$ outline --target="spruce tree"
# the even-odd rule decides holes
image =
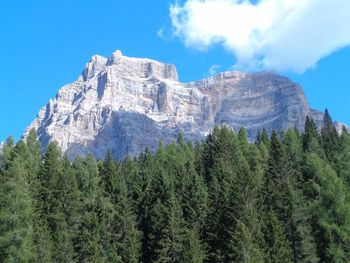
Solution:
[[[53,255],[53,246],[47,222],[41,215],[40,204],[39,206],[40,186],[39,175],[42,158],[41,153],[41,146],[37,136],[36,132],[33,128],[29,133],[26,139],[28,154],[26,160],[26,165],[28,170],[27,177],[29,181],[30,191],[31,195],[33,199],[34,221],[33,229],[34,233],[34,244],[38,262],[53,262],[52,253]]]
[[[314,154],[307,154],[306,163],[310,173],[313,177],[313,185],[315,193],[314,198],[313,215],[314,233],[317,239],[318,252],[320,259],[324,262],[348,262],[350,259],[350,253],[349,249],[350,241],[350,211],[348,190],[345,186],[343,181],[339,178],[331,166]]]
[[[34,235],[33,231],[34,219],[33,200],[30,192],[30,188],[27,176],[26,163],[27,149],[24,142],[20,141],[14,148],[10,150],[12,143],[8,144],[8,148],[4,148],[6,157],[3,164],[5,168],[0,176],[0,262],[35,262],[37,258],[34,247]]]
[[[229,242],[228,253],[233,262],[264,262],[265,255],[263,250],[262,241],[263,237],[262,236],[260,214],[261,211],[259,205],[258,198],[258,194],[261,178],[257,177],[254,177],[245,160],[242,160],[240,171],[237,173],[233,187],[232,203],[231,216],[234,220],[234,228],[230,235],[228,242]]]
[[[74,201],[72,198],[76,198],[73,193],[73,197],[69,196],[72,194],[70,187],[74,187],[72,184],[72,175],[69,169],[69,165],[66,160],[63,160],[60,149],[56,143],[52,141],[48,146],[39,174],[39,189],[37,199],[40,215],[43,220],[43,229],[47,225],[54,248],[53,253],[53,257],[54,261],[67,262],[71,262],[75,257],[71,235],[71,228],[75,225],[71,225],[70,216],[74,216],[69,211],[72,207],[70,203]]]
[[[0,161],[0,168],[6,169],[6,164],[9,163],[11,157],[11,153],[12,149],[14,146],[14,140],[12,136],[11,136],[7,138],[3,146]]]
[[[204,148],[203,160],[205,168],[205,175],[208,186],[209,198],[209,204],[210,208],[207,216],[205,234],[205,240],[208,250],[208,256],[205,262],[224,262],[229,260],[228,242],[235,227],[235,222],[232,216],[234,212],[233,203],[233,184],[237,166],[235,151],[239,146],[239,142],[236,135],[232,131],[225,127],[221,128],[215,128],[212,135],[207,138]]]
[[[332,163],[334,162],[335,153],[338,146],[338,135],[335,126],[329,113],[327,109],[326,108],[324,115],[323,125],[321,131],[321,133],[322,143],[327,160]]]
[[[73,164],[73,170],[78,184],[79,192],[79,201],[80,205],[77,207],[79,218],[78,232],[75,241],[76,258],[77,262],[96,262],[103,259],[102,257],[103,253],[100,244],[101,233],[99,232],[100,226],[99,218],[100,206],[104,206],[102,196],[101,179],[99,175],[98,167],[96,162],[91,155],[86,158],[77,158]]]
[[[234,227],[231,233],[228,241],[229,243],[228,249],[229,257],[233,262],[264,262],[265,254],[263,250],[262,241],[263,241],[261,219],[260,215],[261,211],[261,204],[259,198],[259,193],[262,183],[262,171],[258,164],[251,159],[258,154],[255,150],[257,148],[251,148],[248,143],[247,138],[245,133],[242,134],[238,136],[240,148],[236,149],[235,156],[236,170],[232,185],[233,189],[231,199],[232,208],[230,210],[230,217],[234,219]],[[250,159],[251,167],[246,158]]]
[[[288,190],[290,195],[290,208],[291,212],[290,225],[288,237],[290,242],[293,253],[294,262],[319,262],[319,258],[317,256],[317,252],[315,239],[312,233],[312,220],[311,213],[312,201],[308,199],[305,195],[307,187],[303,179],[302,172],[303,157],[302,150],[303,146],[298,133],[295,129],[289,129],[283,139],[283,143],[288,160],[289,166]]]
[[[186,253],[184,244],[186,239],[186,234],[185,221],[183,220],[181,208],[174,194],[170,194],[170,195],[168,200],[162,200],[162,203],[156,203],[154,210],[154,216],[159,215],[159,218],[153,218],[160,221],[156,223],[160,223],[155,230],[159,236],[159,240],[156,241],[154,262],[163,263],[187,262],[185,257]]]
[[[136,217],[133,210],[132,204],[129,200],[128,188],[125,179],[124,175],[119,172],[117,163],[113,160],[111,154],[109,153],[104,163],[101,173],[103,179],[106,200],[110,200],[113,210],[113,216],[109,218],[113,221],[108,223],[111,224],[112,232],[110,236],[111,240],[114,244],[116,253],[122,262],[139,262],[141,255],[140,256],[141,242],[141,234],[137,227]]]
[[[291,204],[289,188],[290,182],[290,177],[288,173],[289,167],[285,152],[276,131],[273,131],[271,137],[270,154],[269,165],[265,180],[264,192],[265,212],[266,214],[264,220],[265,222],[264,231],[267,249],[269,254],[273,258],[272,262],[292,262],[292,248],[289,240],[291,229]]]

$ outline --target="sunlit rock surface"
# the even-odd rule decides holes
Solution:
[[[291,127],[303,128],[306,116],[311,115],[319,125],[323,117],[322,113],[310,108],[301,87],[287,78],[273,73],[258,73],[252,74],[234,71],[222,73],[206,79],[189,83],[179,83],[175,66],[147,59],[124,57],[120,51],[116,51],[108,59],[97,55],[92,57],[79,77],[76,81],[61,88],[56,97],[40,110],[37,117],[28,128],[24,136],[34,127],[44,148],[51,141],[56,140],[71,159],[79,155],[93,154],[96,158],[103,158],[107,150],[111,150],[115,158],[121,159],[127,155],[136,155],[146,147],[154,151],[160,141],[167,143],[177,138],[181,131],[187,140],[200,140],[210,133],[215,125],[227,125],[237,130],[241,127],[245,127],[251,140],[255,140],[257,132],[264,127],[268,130],[285,130]]]

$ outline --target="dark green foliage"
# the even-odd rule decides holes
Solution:
[[[52,242],[55,244],[55,248],[53,252],[53,257],[54,261],[67,262],[71,262],[75,256],[73,242],[77,225],[76,220],[76,214],[78,194],[76,182],[69,162],[67,159],[62,158],[60,150],[56,143],[50,143],[44,157],[44,161],[39,172],[39,189],[37,198],[40,214],[44,224],[47,225]]]
[[[303,137],[303,150],[306,151],[311,151],[315,152],[318,142],[318,138],[319,139],[316,125],[312,119],[308,116],[307,117],[305,123],[305,125]]]
[[[227,127],[216,127],[204,142],[186,143],[181,133],[177,141],[165,146],[161,144],[155,153],[146,150],[135,158],[128,157],[122,161],[113,160],[111,152],[107,154],[104,161],[97,161],[91,156],[77,158],[73,163],[64,157],[56,143],[50,143],[43,156],[35,132],[31,130],[25,142],[21,141],[16,144],[9,137],[0,157],[0,262],[161,262],[200,263],[207,262],[282,263],[350,262],[350,135],[345,129],[339,137],[327,110],[323,127],[320,133],[312,119],[306,118],[305,132],[301,134],[294,128],[279,135],[275,130],[270,137],[265,129],[258,134],[256,144],[248,143],[246,132],[242,127],[237,134]]]
[[[321,135],[322,145],[324,149],[325,154],[329,162],[334,162],[334,161],[336,150],[338,146],[338,135],[335,126],[329,113],[327,109],[325,111],[322,129],[321,131]]]
[[[9,143],[4,161],[5,168],[0,175],[0,262],[34,262],[36,258],[34,250],[34,238],[33,229],[34,221],[33,201],[31,197],[29,184],[27,180],[26,160],[27,150],[26,144],[22,140],[12,149],[9,148],[13,145]]]
[[[318,252],[319,256],[326,262],[349,262],[350,258],[349,250],[350,240],[350,212],[348,188],[345,185],[342,179],[338,177],[336,173],[331,166],[314,154],[310,154],[306,156],[306,163],[310,172],[313,176],[313,185],[316,195],[314,202],[314,208],[313,212],[315,233],[317,238]]]

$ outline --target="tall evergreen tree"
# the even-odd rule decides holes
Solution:
[[[283,139],[283,143],[288,161],[290,163],[289,167],[288,190],[290,194],[290,199],[291,219],[290,217],[289,239],[293,253],[294,262],[319,262],[319,258],[317,256],[316,242],[312,233],[312,220],[311,213],[312,201],[305,196],[305,188],[307,188],[307,184],[305,185],[303,180],[302,171],[303,157],[302,150],[303,146],[299,135],[295,129],[288,130]]]
[[[314,232],[317,238],[318,252],[320,258],[325,262],[348,262],[350,258],[349,244],[350,240],[350,211],[348,190],[341,179],[337,175],[331,166],[314,154],[309,154],[306,161],[309,171],[313,177],[315,195],[313,215],[314,219]]]
[[[240,165],[235,177],[233,185],[232,202],[231,217],[235,219],[234,223],[235,227],[230,236],[228,249],[229,255],[233,262],[264,262],[265,255],[262,242],[263,240],[260,216],[259,192],[261,185],[261,176],[257,172],[254,176],[247,162],[242,155],[240,162]]]
[[[33,221],[34,219],[33,202],[27,177],[28,172],[25,166],[26,162],[27,150],[25,143],[21,140],[11,151],[10,148],[13,145],[8,145],[9,148],[5,149],[6,158],[4,164],[5,168],[0,176],[0,262],[35,262],[37,259],[34,247]]]
[[[75,194],[71,191],[70,187],[74,187],[71,173],[67,161],[62,159],[62,155],[57,143],[54,142],[49,144],[39,174],[39,193],[37,197],[37,201],[41,217],[44,221],[43,225],[48,227],[52,241],[56,249],[53,252],[53,260],[61,262],[72,262],[75,256],[71,236],[72,232],[70,228],[75,226],[71,225],[70,217],[71,216],[69,209],[73,208],[70,202],[74,202]]]
[[[273,131],[271,137],[270,155],[268,171],[265,180],[264,192],[266,215],[264,219],[265,223],[264,229],[266,244],[271,258],[273,254],[273,258],[272,262],[292,262],[292,250],[290,242],[287,238],[290,238],[291,226],[291,204],[289,188],[290,184],[288,170],[289,170],[288,163],[285,152],[276,131]]]
[[[212,135],[207,138],[204,148],[203,160],[205,168],[205,175],[208,186],[209,196],[209,202],[210,208],[206,222],[205,239],[208,249],[208,256],[205,262],[225,262],[229,260],[229,254],[228,249],[229,241],[235,226],[234,218],[232,218],[233,209],[233,184],[236,171],[236,158],[235,151],[239,146],[239,142],[236,135],[232,131],[225,127],[221,128],[215,128]]]
[[[79,216],[78,232],[74,243],[77,256],[77,262],[96,262],[103,259],[102,257],[103,253],[100,243],[101,234],[99,230],[100,228],[99,216],[100,210],[100,206],[103,206],[103,194],[101,186],[101,179],[99,175],[98,167],[96,162],[91,155],[86,158],[77,158],[73,164],[73,170],[78,184],[80,205],[77,207]]]
[[[12,136],[11,136],[7,138],[3,146],[0,160],[0,168],[6,169],[6,164],[9,163],[11,157],[11,153],[12,149],[14,146],[14,140]]]
[[[28,175],[27,176],[29,183],[31,195],[33,198],[34,220],[33,230],[34,228],[34,244],[38,262],[52,262],[53,245],[51,239],[47,223],[45,219],[41,215],[38,196],[40,196],[40,186],[39,175],[41,163],[41,146],[37,136],[36,132],[33,128],[29,133],[26,139],[28,154],[26,159],[26,163],[28,171]]]
[[[116,252],[119,257],[120,262],[139,262],[140,257],[141,239],[141,234],[137,227],[136,217],[133,210],[132,203],[129,201],[128,190],[124,175],[119,172],[117,164],[112,159],[110,154],[108,154],[101,172],[102,178],[104,178],[105,197],[110,200],[114,210],[111,224],[112,228],[111,242],[113,242],[115,246]]]
[[[329,113],[327,109],[325,109],[323,124],[321,132],[322,143],[326,157],[327,157],[328,161],[333,162],[334,162],[335,153],[338,146],[338,135],[335,126]]]

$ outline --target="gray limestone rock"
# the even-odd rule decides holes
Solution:
[[[294,126],[302,130],[306,116],[311,115],[319,125],[322,121],[323,114],[310,108],[301,87],[288,79],[277,74],[268,72],[252,74],[234,71],[222,73],[206,79],[189,83],[179,83],[177,72],[174,66],[147,59],[124,57],[120,51],[116,51],[108,58],[93,56],[76,82],[61,88],[56,97],[41,109],[37,117],[24,133],[25,138],[31,128],[35,129],[44,148],[52,139],[57,141],[67,155],[72,159],[79,155],[93,154],[96,158],[103,158],[107,150],[111,150],[114,156],[119,159],[128,155],[135,155],[146,148],[155,150],[160,140],[167,144],[176,138],[181,131],[187,140],[200,140],[210,133],[215,125],[226,125],[236,130],[243,126],[248,130],[249,138],[254,140],[258,131],[264,127],[270,131],[273,129],[284,130]]]

